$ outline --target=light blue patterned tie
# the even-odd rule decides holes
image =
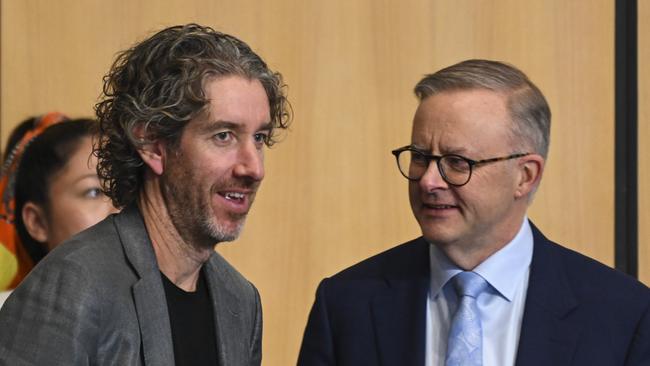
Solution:
[[[451,280],[460,300],[458,308],[453,318],[449,335],[445,366],[482,366],[482,331],[481,322],[476,300],[479,294],[485,290],[488,284],[482,277],[473,272],[461,272]]]

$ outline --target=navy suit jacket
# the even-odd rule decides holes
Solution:
[[[582,255],[549,241],[533,226],[534,246],[526,301],[516,361],[517,366],[548,366],[583,365],[587,366],[650,365],[650,290],[640,282]],[[299,366],[348,365],[352,366],[375,365],[423,366],[425,357],[426,299],[429,288],[430,276],[428,243],[421,237],[361,262],[320,283],[308,321],[298,361]]]

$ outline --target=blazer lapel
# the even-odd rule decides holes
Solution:
[[[529,282],[517,356],[516,366],[552,365],[556,366],[569,365],[575,350],[581,329],[580,323],[573,320],[570,314],[579,305],[564,271],[561,259],[553,256],[550,243],[531,222],[534,238],[534,247]]]
[[[236,351],[243,347],[241,343],[250,338],[250,334],[240,334],[242,330],[240,316],[245,316],[245,314],[240,314],[241,303],[236,290],[232,288],[233,281],[229,281],[230,274],[224,270],[227,266],[224,259],[217,253],[215,252],[207,263],[205,268],[207,272],[206,280],[210,289],[210,296],[212,301],[216,333],[216,337],[219,365],[238,365],[243,364],[241,358],[243,353]],[[248,348],[247,344],[244,348]]]
[[[390,265],[406,272],[389,272],[385,278],[387,287],[384,292],[373,298],[370,305],[377,339],[378,356],[382,365],[407,365],[419,366],[424,364],[424,350],[426,323],[426,298],[429,286],[429,263],[428,244],[421,238],[415,245],[411,254],[404,260],[398,260]]]
[[[133,294],[140,330],[143,356],[145,365],[174,365],[173,345],[171,333],[171,328],[165,295],[156,258],[143,221],[137,208],[133,206],[124,209],[116,218],[116,227],[127,258],[140,278],[133,286]]]
[[[133,292],[139,325],[141,334],[142,346],[145,365],[174,365],[173,344],[171,336],[171,329],[165,295],[161,282],[160,273],[156,276],[148,276],[143,278],[133,286]]]

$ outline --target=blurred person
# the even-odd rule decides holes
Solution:
[[[14,288],[26,275],[30,271],[34,264],[18,237],[15,226],[15,180],[20,158],[25,148],[31,141],[48,127],[54,124],[67,119],[66,115],[56,112],[51,112],[41,116],[31,117],[18,124],[12,131],[8,139],[3,156],[3,161],[0,175],[0,291]],[[0,293],[0,299],[7,294]]]
[[[31,139],[19,158],[14,184],[15,210],[15,225],[19,240],[16,245],[27,253],[29,260],[23,266],[28,266],[27,271],[41,260],[48,252],[70,237],[102,220],[111,213],[117,212],[108,198],[103,194],[96,170],[97,158],[92,155],[92,139],[97,131],[97,122],[89,119],[78,119],[59,122],[48,127],[40,134]],[[9,144],[16,143],[10,139]],[[1,295],[8,296],[6,292]]]
[[[105,192],[121,210],[48,254],[9,298],[0,312],[0,364],[47,365],[113,364],[118,365],[261,365],[262,313],[258,290],[214,250],[216,244],[237,239],[265,173],[263,161],[265,147],[276,142],[276,132],[287,127],[291,115],[280,74],[270,70],[264,61],[241,40],[198,24],[168,27],[120,54],[104,80],[103,94],[96,108],[101,130],[97,149],[98,171]]]
[[[650,365],[650,290],[635,279],[548,240],[526,215],[542,176],[549,145],[551,111],[541,91],[519,69],[499,61],[467,60],[424,77],[414,88],[420,103],[413,118],[411,143],[392,151],[397,161],[397,173],[407,178],[409,201],[423,236],[379,254],[320,282],[306,328],[298,361],[300,366],[367,365],[440,366],[477,366]]]
[[[16,218],[16,226],[20,239],[33,260],[36,264],[52,249],[75,234],[99,222],[117,210],[103,193],[96,169],[97,157],[92,154],[92,139],[97,130],[97,122],[90,119],[77,119],[58,123],[47,129],[30,143],[20,160],[15,186],[16,212],[20,213]]]

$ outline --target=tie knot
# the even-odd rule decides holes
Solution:
[[[452,282],[456,291],[456,292],[459,297],[466,296],[476,298],[479,294],[485,290],[488,284],[481,276],[473,272],[464,271],[458,274],[452,278]]]

